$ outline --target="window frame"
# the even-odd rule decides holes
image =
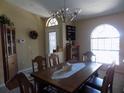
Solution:
[[[101,52],[99,51],[103,52],[101,51],[114,52],[118,52],[117,60],[116,64],[119,65],[119,58],[120,44],[120,36],[119,32],[114,26],[107,24],[103,24],[98,26],[92,31],[90,39],[91,41],[91,51],[93,52],[94,51],[99,52],[97,51]],[[95,36],[97,37],[92,36],[94,32],[97,33],[94,31],[100,32],[96,30],[96,28],[101,26],[101,27],[105,25],[110,26],[114,28],[113,32],[114,31],[118,31],[116,33],[118,32],[118,35],[115,37],[109,36],[111,37],[101,37]],[[117,49],[113,48],[112,50],[112,46],[113,45],[112,42],[113,42],[112,39],[115,39],[116,40],[117,38],[118,44],[117,46],[119,47]],[[112,44],[109,44],[111,47],[110,49],[105,48],[105,46],[106,41],[105,40],[108,40],[106,39],[110,40],[110,43]],[[104,47],[104,48],[100,49],[99,44],[99,40],[102,40],[103,39],[102,43],[104,40],[104,44],[103,43]],[[93,46],[93,40],[95,40],[95,38],[97,42],[95,43],[98,45],[94,45],[97,47],[95,49]],[[100,63],[107,64],[106,62],[98,62]],[[97,59],[96,57],[96,61],[97,63]],[[104,30],[103,28],[102,30]],[[114,59],[113,61],[115,61]],[[108,64],[110,64],[109,62]],[[112,63],[112,62],[111,61],[111,63]]]
[[[46,27],[48,27],[57,26],[58,24],[58,22],[56,18],[49,18],[46,23]]]

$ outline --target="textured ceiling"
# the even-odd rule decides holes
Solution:
[[[78,17],[78,18],[83,19],[90,18],[94,17],[99,16],[107,15],[120,12],[123,11],[124,11],[124,0],[66,0],[66,7],[69,8],[80,8],[82,10],[79,16]],[[26,10],[41,16],[44,17],[48,17],[50,16],[49,13],[50,10],[55,10],[60,9],[64,7],[64,0],[5,0],[8,1],[10,3],[15,5]]]

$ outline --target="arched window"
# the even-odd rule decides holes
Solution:
[[[57,25],[58,25],[58,22],[56,18],[49,18],[47,21],[46,25],[48,32],[47,30],[48,36],[48,41],[49,53],[53,53],[53,50],[55,50],[57,45],[57,31],[55,26]],[[52,26],[53,26],[55,27],[49,28]]]
[[[47,21],[46,26],[49,27],[58,25],[58,22],[56,18],[49,18]]]
[[[91,50],[96,56],[96,62],[104,63],[109,64],[113,62],[114,61],[117,63],[115,64],[119,64],[119,41],[120,35],[116,28],[112,26],[107,24],[102,24],[104,25],[101,25],[95,28],[92,33],[91,36]]]

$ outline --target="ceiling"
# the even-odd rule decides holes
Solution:
[[[80,8],[81,10],[81,12],[78,17],[79,19],[83,19],[95,17],[99,16],[108,15],[124,11],[124,0],[67,0],[65,1],[66,3],[66,7],[69,8]],[[41,16],[44,17],[48,17],[50,16],[49,13],[50,10],[55,10],[60,9],[64,7],[64,0],[5,0],[8,1],[10,3],[15,5],[28,11]]]

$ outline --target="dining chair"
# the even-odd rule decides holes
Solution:
[[[52,53],[51,55],[50,53],[49,60],[49,66],[52,67],[57,65],[60,64],[59,60],[59,56],[54,53]]]
[[[96,56],[92,53],[94,52],[88,51],[82,54],[82,59],[85,63],[86,62],[96,61]],[[94,60],[91,59],[94,57]]]
[[[103,86],[102,85],[102,90],[101,91],[91,87],[87,85],[86,85],[81,89],[80,89],[78,93],[108,93],[108,83],[106,79],[105,81],[106,78],[104,76],[104,81],[105,79]]]
[[[53,67],[60,64],[59,57],[57,54],[53,53],[51,53],[49,57],[49,67]],[[60,90],[52,86],[50,86],[46,89],[50,90],[50,93],[61,93],[60,92]],[[58,92],[58,91],[59,91],[59,92]]]
[[[48,67],[48,65],[46,61],[46,58],[41,56],[37,56],[32,60],[32,64],[33,72],[47,69]],[[55,91],[53,87],[49,85],[44,83],[44,85],[42,82],[42,84],[39,82],[35,83],[37,82],[34,80],[34,83],[35,89],[40,86],[42,86],[42,89],[46,90],[47,92],[51,92]],[[59,61],[59,60],[57,55],[53,54],[52,55],[51,57],[50,55],[50,60],[51,61],[55,63],[56,62],[54,62],[55,60],[58,65]],[[52,66],[52,64],[50,61],[50,67]],[[35,70],[36,67],[34,66],[37,65],[37,69]],[[55,65],[57,64],[53,64]],[[38,83],[38,85],[36,84]]]
[[[36,56],[32,61],[32,66],[33,72],[39,71],[47,69],[47,65],[46,58],[41,56]],[[36,81],[33,79],[32,79],[34,82],[35,89],[38,87]],[[48,85],[45,84],[39,84],[45,87]]]
[[[96,58],[95,54],[91,51],[88,51],[82,54],[82,61],[85,62],[96,62]],[[98,72],[97,70],[94,74],[94,76],[98,76]]]
[[[17,74],[12,78],[8,81],[6,83],[6,87],[10,90],[12,90],[19,87],[20,93],[36,93],[36,91],[33,85],[32,84],[23,73],[19,73]]]
[[[87,84],[88,85],[96,89],[101,90],[103,85],[104,79],[103,79],[99,77],[94,77],[88,81]],[[109,78],[109,87],[110,93],[113,93],[113,82],[114,76],[115,64],[113,63],[107,70],[106,75],[104,76],[109,76],[110,80]]]
[[[82,87],[79,91],[78,93],[108,93],[108,89],[109,90],[111,75],[113,73],[111,73],[113,71],[110,69],[108,71],[107,69],[107,74],[110,73],[110,75],[106,75],[103,80],[103,83],[101,87],[101,90],[99,90],[88,85],[87,84]]]
[[[41,56],[36,56],[32,61],[32,66],[33,72],[35,72],[37,68],[38,71],[43,70],[47,68],[47,65],[46,58]]]

